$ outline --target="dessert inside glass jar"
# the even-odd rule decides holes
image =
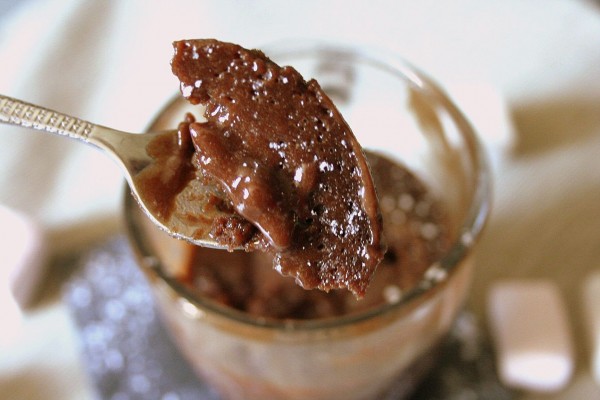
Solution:
[[[357,300],[349,291],[337,290],[327,292],[303,289],[292,281],[272,271],[272,256],[262,252],[245,253],[240,251],[229,253],[217,250],[192,246],[179,277],[194,295],[210,299],[257,317],[279,319],[312,319],[333,317],[357,313],[379,306],[400,301],[402,294],[412,288],[421,280],[424,273],[450,247],[450,234],[447,217],[443,208],[423,183],[404,167],[386,157],[367,151],[367,156],[380,200],[383,220],[383,233],[388,248],[383,259],[379,264],[364,297]]]
[[[450,328],[466,297],[474,268],[473,250],[488,212],[488,172],[474,131],[453,103],[436,84],[396,55],[369,49],[319,43],[286,43],[266,47],[267,53],[283,65],[292,65],[306,77],[316,77],[324,92],[332,96],[365,150],[381,219],[380,249],[388,248],[373,274],[362,300],[349,290],[331,288],[328,293],[320,290],[306,290],[272,270],[271,255],[261,251],[261,242],[250,239],[248,250],[230,252],[200,248],[168,236],[144,216],[130,196],[125,199],[126,226],[141,269],[147,274],[162,316],[179,349],[201,377],[227,399],[271,399],[352,400],[405,398],[435,359],[430,356]],[[188,111],[199,117],[199,109],[179,96],[162,109],[149,130],[175,129],[180,122],[189,125]],[[211,210],[198,210],[223,213],[226,218],[236,209],[219,199],[227,191],[217,187]],[[193,81],[183,85],[184,95],[197,84]],[[177,134],[168,139],[178,148]],[[176,166],[168,172],[187,171]],[[211,217],[201,212],[191,217]],[[194,171],[192,183],[200,183]],[[230,224],[234,231],[243,225]],[[250,237],[240,230],[241,239]]]

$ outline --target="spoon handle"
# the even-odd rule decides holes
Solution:
[[[90,134],[95,127],[95,125],[86,121],[51,110],[8,97],[0,94],[0,122],[13,125],[40,130],[77,139],[88,142]]]

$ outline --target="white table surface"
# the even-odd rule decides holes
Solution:
[[[288,38],[322,38],[375,45],[397,51],[435,77],[456,98],[479,131],[493,159],[495,184],[494,209],[479,249],[478,269],[470,305],[485,322],[484,301],[490,284],[501,278],[545,278],[557,282],[566,300],[576,344],[577,371],[566,390],[553,394],[523,393],[522,399],[600,399],[600,385],[591,380],[588,347],[583,327],[580,288],[589,272],[600,269],[600,18],[600,3],[589,0],[413,1],[316,2],[308,1],[282,4],[274,1],[235,2],[181,1],[151,3],[142,1],[30,0],[11,8],[0,20],[0,93],[30,101],[105,125],[132,131],[141,130],[178,85],[170,73],[171,41],[181,38],[213,37],[254,47]],[[21,210],[39,222],[46,231],[53,260],[57,260],[119,230],[120,173],[112,163],[93,149],[47,135],[0,127],[0,203]],[[38,301],[24,313],[18,337],[0,347],[0,398],[23,399],[84,399],[94,397],[79,358],[75,328],[60,297],[60,285],[68,275],[57,261],[50,263],[44,284],[39,287]],[[5,252],[9,238],[0,238]]]

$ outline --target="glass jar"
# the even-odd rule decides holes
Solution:
[[[127,232],[141,269],[149,279],[161,314],[174,340],[199,377],[217,390],[224,399],[345,399],[403,398],[414,388],[435,358],[435,348],[444,338],[465,301],[474,270],[474,249],[489,211],[490,177],[485,157],[473,129],[448,96],[429,78],[401,58],[379,50],[321,43],[288,43],[264,48],[264,53],[281,65],[293,65],[306,78],[315,77],[341,111],[363,148],[381,153],[401,163],[422,180],[447,209],[450,217],[452,245],[443,256],[429,267],[417,284],[392,303],[387,303],[356,314],[317,320],[269,320],[252,316],[190,293],[175,277],[188,256],[191,246],[166,235],[146,219],[130,196],[126,196],[124,205]],[[149,130],[174,129],[189,107],[179,96],[160,111]]]

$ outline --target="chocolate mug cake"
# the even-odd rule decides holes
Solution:
[[[488,213],[489,178],[484,155],[471,126],[442,90],[419,71],[398,57],[370,49],[302,42],[264,51],[281,65],[292,65],[305,76],[314,76],[325,89],[331,67],[352,72],[353,78],[345,83],[351,94],[335,104],[361,145],[378,199],[378,212],[364,212],[370,221],[381,221],[379,243],[370,234],[362,238],[382,256],[366,287],[354,286],[355,292],[364,295],[360,300],[347,288],[344,276],[327,291],[305,289],[272,269],[275,252],[266,250],[265,231],[253,224],[250,234],[233,222],[216,231],[235,246],[246,240],[253,251],[236,250],[232,252],[196,247],[167,236],[144,217],[130,196],[125,199],[126,227],[135,253],[153,288],[158,308],[176,344],[200,377],[227,399],[395,399],[405,397],[424,374],[438,344],[450,328],[467,295],[474,266],[473,250]],[[175,129],[179,124],[204,136],[204,126],[193,126],[200,120],[196,107],[179,97],[166,105],[150,129]],[[235,202],[213,202],[228,215],[237,212]],[[299,214],[293,216],[291,226],[310,230]],[[216,199],[228,194],[226,176],[218,187]],[[319,203],[310,203],[310,196],[290,201],[307,204],[309,212]],[[210,132],[200,142],[213,139]],[[188,90],[189,82],[183,85],[184,96]],[[293,178],[294,167],[286,171]],[[208,179],[220,179],[216,173]]]

